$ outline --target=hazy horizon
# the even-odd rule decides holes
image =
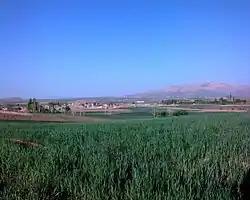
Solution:
[[[119,98],[134,95],[154,92],[161,91],[165,91],[166,93],[166,89],[169,87],[178,86],[183,86],[188,87],[186,86],[191,86],[190,90],[192,87],[193,86],[199,86],[208,83],[220,84],[225,84],[233,86],[248,86],[250,89],[250,84],[241,84],[225,82],[219,82],[205,81],[207,82],[191,83],[185,83],[180,85],[176,84],[171,84],[164,87],[159,88],[155,88],[151,90],[141,91],[133,93],[129,93],[120,95],[109,95],[97,96],[99,95],[91,96],[61,96],[57,97],[57,96],[44,97],[40,96],[41,97],[31,96],[26,97],[18,96],[12,96],[0,97],[0,99],[5,99],[20,98],[24,100],[31,99],[29,98],[44,99],[72,99],[87,98],[85,99],[92,98]],[[216,90],[213,91],[216,92]],[[209,93],[209,90],[208,91]]]
[[[107,1],[103,2],[95,1],[88,2],[74,1],[34,1],[28,0],[21,2],[10,1],[1,2],[0,17],[4,20],[0,20],[0,62],[2,74],[2,83],[0,87],[0,98],[13,97],[60,98],[77,97],[120,96],[163,88],[169,85],[177,85],[210,82],[222,82],[236,84],[250,84],[250,11],[250,1],[239,2],[235,0],[229,1],[208,1],[183,3],[183,1],[168,2],[142,1]]]

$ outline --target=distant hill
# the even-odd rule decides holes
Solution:
[[[237,98],[241,98],[250,99],[250,85],[241,85],[224,83],[208,82],[205,83],[197,84],[173,85],[172,85],[162,89],[151,91],[135,94],[130,95],[126,95],[126,99],[153,99],[176,98],[198,98],[196,97],[205,98],[203,97],[212,98],[223,97],[231,95]],[[86,100],[91,101],[89,100],[107,101],[120,100],[125,98],[123,97],[96,97],[94,98],[88,97],[82,98],[73,98],[55,99],[53,101],[67,101]],[[27,103],[29,99],[23,99],[19,97],[12,97],[8,98],[4,98],[0,99],[0,103]],[[54,99],[41,99],[36,99],[40,102],[46,102]]]
[[[250,85],[240,85],[224,83],[208,82],[206,83],[197,84],[175,85],[169,86],[163,89],[152,91],[126,96],[129,98],[150,98],[154,99],[173,98],[195,98],[199,97],[202,98],[206,97],[209,98],[209,97],[213,98],[220,97],[224,97],[230,95],[234,96],[238,98],[250,98]]]
[[[35,99],[39,102],[44,102],[46,103],[51,101],[54,102],[63,102],[76,101],[80,100],[85,101],[109,101],[111,102],[115,100],[115,101],[119,101],[119,100],[124,98],[122,97],[79,97],[77,98],[62,98],[52,99],[54,98],[46,99],[47,98],[41,99]],[[8,98],[0,98],[0,104],[16,104],[18,103],[22,104],[24,103],[28,103],[29,99],[25,99],[18,97],[10,97]]]
[[[0,99],[0,103],[21,103],[25,102],[25,100],[19,97],[12,97],[8,98],[2,98]]]

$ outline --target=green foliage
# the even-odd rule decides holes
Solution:
[[[158,117],[165,117],[170,115],[165,111],[159,111],[155,113],[155,116]]]
[[[40,107],[39,102],[37,102],[35,98],[31,99],[30,97],[27,107],[28,107],[28,111],[31,112],[40,112]]]
[[[134,199],[147,200],[159,200],[166,199],[191,200],[196,199],[213,200],[217,199],[234,200],[229,189],[236,183],[240,183],[249,165],[248,161],[250,152],[249,145],[249,134],[250,128],[249,119],[242,115],[230,114],[232,115],[205,115],[180,118],[169,118],[162,120],[153,120],[98,124],[73,124],[5,123],[0,123],[0,199],[55,199],[126,200]],[[8,138],[21,138],[34,140],[42,144],[47,148],[23,148],[9,142]]]
[[[178,110],[176,111],[175,111],[171,114],[174,116],[188,115],[188,112],[185,110]]]
[[[188,112],[185,110],[180,110],[172,111],[174,110],[169,110],[165,111],[167,110],[161,110],[163,111],[159,111],[154,113],[154,117],[164,117],[173,116],[177,116],[188,115]]]
[[[28,109],[29,112],[33,112],[33,108],[34,104],[33,106],[33,100],[31,99],[29,99],[28,106],[27,105]]]

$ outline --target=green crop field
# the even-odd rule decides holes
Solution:
[[[101,200],[173,200],[196,200],[200,199],[213,200],[230,200],[237,199],[239,195],[238,188],[250,166],[250,118],[242,114],[229,114],[219,115],[196,115],[164,118],[152,120],[134,120],[110,122],[98,124],[75,124],[0,122],[0,199],[9,200],[23,199],[28,200],[60,200],[64,199]],[[32,140],[44,146],[42,147],[23,147],[9,140],[14,138]]]

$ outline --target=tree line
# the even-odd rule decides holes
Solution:
[[[161,103],[164,104],[168,105],[175,104],[216,104],[220,105],[235,104],[246,104],[247,102],[247,100],[237,98],[229,99],[229,100],[222,97],[220,98],[216,98],[213,100],[198,99],[192,100],[180,100],[174,99],[162,100]]]

